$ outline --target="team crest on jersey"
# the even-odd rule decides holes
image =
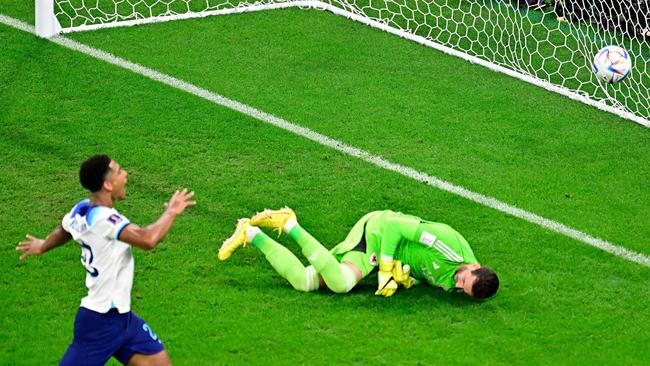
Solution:
[[[376,253],[373,252],[370,257],[369,262],[372,266],[376,266],[377,264],[377,257]]]
[[[436,270],[440,268],[440,264],[439,266],[434,260],[432,263],[433,268]]]
[[[122,221],[122,219],[120,215],[116,214],[112,214],[108,219],[111,223],[115,224],[115,225]]]

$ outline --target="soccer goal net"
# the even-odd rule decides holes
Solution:
[[[621,0],[613,2],[574,0],[348,0],[299,1],[268,0],[252,1],[216,0],[37,0],[37,34],[40,22],[50,21],[55,25],[41,26],[43,36],[61,32],[68,32],[243,12],[291,7],[319,9],[335,13],[487,67],[527,81],[650,127],[650,6],[650,0]],[[627,50],[632,57],[633,69],[631,76],[621,82],[611,85],[601,82],[592,71],[593,58],[599,49],[607,45],[617,45]]]

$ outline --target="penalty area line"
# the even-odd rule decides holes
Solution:
[[[388,170],[439,189],[462,197],[482,205],[524,220],[549,230],[569,237],[614,255],[650,268],[650,257],[596,237],[590,235],[557,222],[500,201],[494,198],[480,194],[406,166],[391,162],[383,158],[324,135],[307,128],[297,125],[278,117],[181,80],[111,54],[64,37],[59,36],[48,40],[71,50],[77,51],[151,79],[210,101],[219,105],[236,111],[336,150],[340,152],[360,159],[383,169]],[[19,20],[0,14],[0,22],[9,26],[35,35],[34,27]]]

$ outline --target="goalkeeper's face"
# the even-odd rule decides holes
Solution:
[[[466,264],[461,266],[460,266],[454,275],[455,284],[455,288],[460,289],[468,295],[473,296],[472,290],[473,286],[477,279],[476,275],[471,272],[481,267],[479,264]]]

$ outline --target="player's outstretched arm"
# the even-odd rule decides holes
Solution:
[[[72,239],[72,236],[59,225],[43,240],[28,234],[26,236],[26,240],[19,243],[15,250],[18,251],[23,252],[20,257],[20,261],[31,255],[41,255],[49,250],[66,243]]]
[[[119,240],[140,248],[147,250],[153,249],[167,234],[177,216],[184,212],[186,207],[195,205],[196,201],[190,199],[194,196],[194,192],[189,192],[186,188],[181,191],[176,191],[170,200],[165,205],[165,211],[157,221],[143,228],[131,223],[126,226],[120,235]]]

